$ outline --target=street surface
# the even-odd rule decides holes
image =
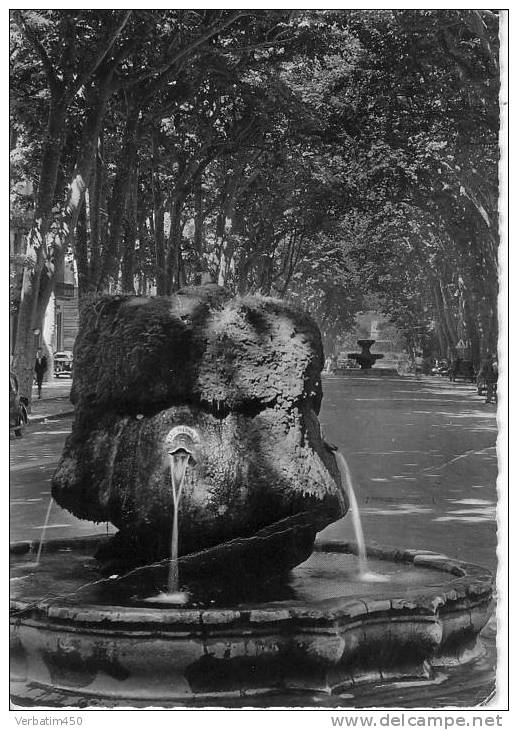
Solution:
[[[324,402],[320,418],[326,438],[340,448],[348,461],[353,475],[366,541],[399,547],[431,549],[468,562],[474,562],[495,570],[497,538],[495,517],[497,498],[496,484],[498,469],[496,450],[497,427],[495,406],[485,404],[472,384],[452,383],[438,376],[418,379],[414,377],[357,379],[330,376],[324,379]],[[326,529],[323,536],[353,538],[351,519],[347,516]]]
[[[51,479],[64,444],[65,440],[71,429],[72,416],[56,419],[51,418],[44,422],[29,424],[22,439],[11,439],[10,518],[10,540],[39,539],[45,520],[45,516],[50,502]],[[47,534],[47,538],[68,537],[106,532],[106,524],[100,525],[77,519],[54,503],[51,508]]]
[[[67,436],[71,431],[72,415],[62,418],[55,415],[73,411],[69,398],[71,378],[49,378],[48,382],[43,382],[42,399],[37,399],[37,387],[33,387],[31,412],[29,416],[29,423],[21,440],[10,436],[10,541],[40,538],[50,501],[51,479]],[[93,534],[106,532],[106,525],[96,525],[87,521],[78,520],[54,503],[50,509],[47,538]],[[108,526],[110,533],[115,531],[112,526]]]
[[[324,400],[320,418],[326,438],[340,448],[348,461],[353,475],[366,541],[402,547],[432,549],[469,562],[475,562],[494,569],[496,565],[496,524],[495,520],[497,464],[495,443],[497,434],[495,405],[485,405],[471,384],[452,384],[441,378],[353,378],[328,376],[324,380]],[[29,424],[23,439],[11,439],[11,540],[39,539],[50,498],[50,481],[73,420],[71,416]],[[107,526],[78,520],[54,504],[51,509],[47,538],[106,532]],[[69,380],[47,386],[43,401],[35,401],[35,409],[49,409],[55,393],[68,395]],[[350,515],[324,530],[325,537],[353,539]],[[52,408],[66,410],[70,405],[67,400],[56,398]]]

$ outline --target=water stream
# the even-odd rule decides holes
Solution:
[[[180,450],[170,455],[170,468],[174,510],[171,544],[171,559],[168,580],[168,593],[175,594],[179,592],[178,550],[178,522],[179,508],[185,477],[186,471],[190,456],[188,452]]]
[[[342,485],[345,485],[349,502],[354,531],[358,547],[359,569],[359,573],[362,579],[367,582],[385,582],[389,577],[376,573],[369,572],[365,542],[361,519],[350,470],[346,460],[337,449],[334,453],[342,481]]]
[[[186,472],[190,457],[190,453],[183,449],[179,449],[173,453],[169,454],[170,473],[174,510],[171,541],[170,559],[167,586],[167,590],[144,600],[149,603],[171,605],[182,605],[188,603],[191,598],[190,593],[180,590],[178,545],[179,541],[179,510]]]
[[[46,534],[49,521],[50,517],[50,514],[54,501],[52,497],[50,497],[48,506],[43,527],[40,538],[38,548],[36,559],[36,566],[39,566],[43,547],[45,542]]]

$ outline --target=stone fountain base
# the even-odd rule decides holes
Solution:
[[[400,377],[397,368],[383,367],[376,366],[369,369],[340,368],[336,368],[332,373],[348,377],[361,377],[365,378],[380,377]]]
[[[356,545],[337,541],[317,543],[311,558],[280,581],[250,588],[241,593],[223,590],[194,594],[192,605],[181,608],[154,607],[132,594],[142,582],[142,574],[96,580],[91,557],[100,538],[91,538],[48,542],[38,575],[31,566],[31,543],[16,544],[13,553],[11,619],[11,685],[13,701],[21,706],[39,696],[39,703],[61,706],[142,706],[222,700],[270,692],[333,691],[361,682],[428,676],[431,665],[458,663],[471,659],[478,648],[478,635],[493,611],[493,578],[487,570],[422,550],[402,550],[372,547],[368,551],[371,570],[388,575],[388,583],[365,583],[357,581]],[[49,574],[60,576],[55,585],[49,584]]]

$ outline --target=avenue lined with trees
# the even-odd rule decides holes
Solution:
[[[30,393],[34,359],[34,330],[40,327],[64,258],[74,258],[81,302],[101,291],[170,294],[184,286],[211,280],[239,294],[256,293],[297,301],[313,315],[328,339],[347,331],[369,296],[405,336],[410,353],[427,349],[447,358],[462,340],[475,362],[497,347],[498,246],[499,20],[496,10],[211,10],[17,10],[11,12],[11,216],[26,222],[26,251],[12,261],[11,308],[18,318],[12,364],[24,393]]]

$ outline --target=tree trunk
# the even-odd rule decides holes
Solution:
[[[121,281],[122,291],[134,294],[135,253],[135,247],[137,235],[137,206],[138,184],[138,171],[135,170],[130,188],[126,218],[124,224],[124,247],[121,270],[122,277]]]
[[[164,202],[159,171],[159,129],[154,127],[152,135],[152,184],[153,206],[153,227],[155,251],[155,268],[157,295],[165,295],[167,292],[167,279],[165,245],[164,222]]]
[[[265,254],[262,258],[261,272],[259,290],[264,296],[270,296],[273,282],[274,264],[274,257],[277,244],[274,229],[272,223],[267,223],[265,234],[265,241],[269,242],[265,247]]]
[[[203,258],[203,227],[204,217],[203,206],[202,183],[203,175],[199,175],[194,182],[194,249],[196,261],[195,266],[196,273],[202,272],[205,268]]]
[[[119,257],[122,228],[132,173],[134,169],[137,150],[137,132],[140,110],[138,105],[134,103],[128,106],[125,127],[120,155],[117,166],[117,171],[112,190],[112,194],[109,207],[109,234],[107,243],[103,248],[101,268],[97,281],[97,290],[102,291],[107,285],[110,277],[117,278],[120,262]]]
[[[480,343],[481,354],[485,356],[497,351],[498,341],[498,309],[496,303],[496,298],[486,295],[479,304],[478,313],[479,331],[481,332]]]
[[[100,274],[101,254],[101,231],[102,227],[101,212],[103,205],[105,196],[104,179],[104,159],[103,131],[101,128],[97,146],[90,198],[90,250],[89,273],[88,278],[89,282],[96,282]]]
[[[443,299],[440,285],[437,280],[432,283],[432,292],[434,301],[436,316],[439,322],[446,340],[446,345],[447,349],[446,356],[450,357],[455,348],[457,341],[456,332],[451,330],[450,321],[445,311],[445,304]]]
[[[463,324],[469,344],[471,352],[471,357],[473,361],[478,363],[481,359],[479,334],[474,313],[474,303],[475,297],[466,285],[462,276],[458,276],[459,289],[461,294],[460,300],[461,304]]]
[[[483,326],[483,346],[481,342],[481,348],[484,354],[497,351],[499,330],[498,309],[498,278],[489,271],[487,276],[481,279],[481,286],[483,294],[479,302],[479,309]]]
[[[458,334],[456,324],[452,316],[450,303],[446,288],[440,276],[439,277],[439,287],[438,291],[442,305],[442,310],[443,318],[450,341],[452,342],[454,347],[456,347],[458,340]]]
[[[221,209],[216,220],[216,250],[219,251],[218,279],[217,281],[218,285],[223,286],[225,285],[226,255],[224,237],[225,218],[224,213]]]
[[[100,79],[90,87],[87,97],[87,110],[81,138],[80,146],[71,182],[68,189],[68,195],[63,217],[63,225],[67,242],[71,249],[75,252],[75,231],[80,213],[84,203],[86,189],[89,185],[95,163],[99,137],[106,109],[106,105],[112,89],[111,85],[113,73],[113,69],[110,73]],[[87,248],[77,257],[79,285],[79,294],[82,295],[90,289],[88,259]],[[87,244],[84,238],[83,243]]]
[[[88,237],[86,213],[86,208],[83,204],[77,216],[77,222],[76,231],[74,236],[75,242],[75,254],[78,276],[78,292],[79,298],[83,297],[89,290],[88,269]]]
[[[182,255],[181,251],[182,233],[181,216],[185,199],[185,193],[181,192],[174,196],[170,211],[171,224],[168,244],[167,261],[166,267],[167,271],[166,286],[166,293],[169,294],[180,289],[183,284],[181,272],[182,270]]]
[[[216,249],[219,259],[217,283],[221,286],[225,286],[226,282],[227,258],[226,254],[225,231],[227,209],[231,183],[231,177],[227,173],[221,192],[220,208],[216,219],[215,234],[215,239]]]
[[[435,331],[439,345],[439,355],[442,359],[448,356],[448,341],[445,335],[444,331],[444,327],[442,322],[440,318],[436,318],[436,324]]]
[[[50,107],[41,165],[41,169],[33,224],[28,237],[26,252],[28,264],[24,270],[20,304],[18,315],[16,342],[13,355],[13,369],[18,378],[21,394],[31,400],[34,361],[37,344],[35,340],[34,330],[42,330],[45,311],[52,291],[54,267],[54,258],[49,256],[47,237],[51,222],[58,170],[63,148],[66,107],[52,100]]]

